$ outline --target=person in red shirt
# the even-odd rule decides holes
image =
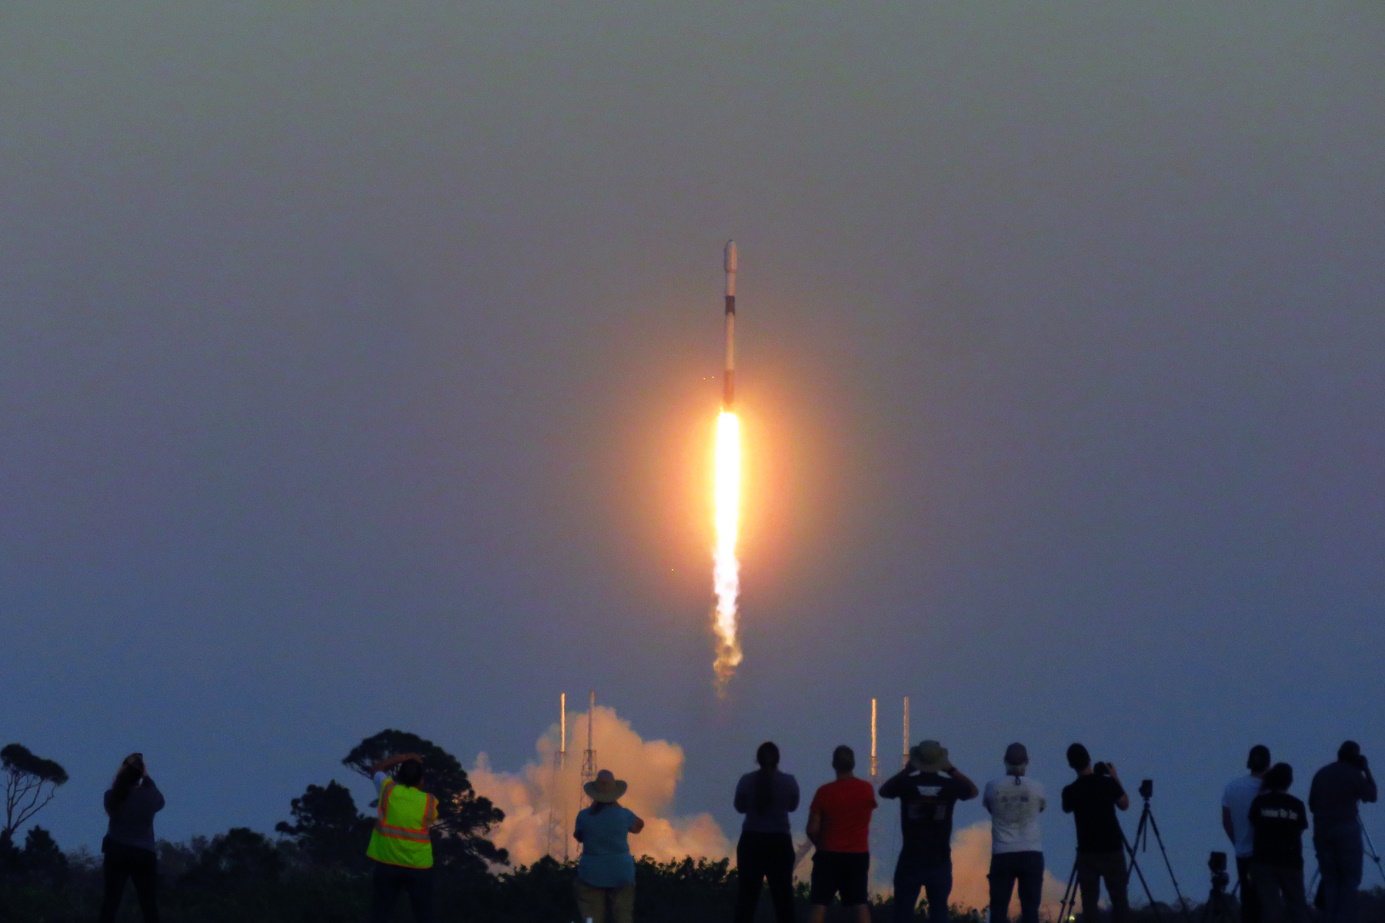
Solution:
[[[873,786],[868,782],[854,777],[855,757],[851,748],[843,745],[834,750],[831,762],[837,779],[820,787],[811,804],[806,833],[816,847],[810,889],[810,923],[823,923],[828,907],[839,892],[843,906],[854,907],[858,923],[870,923],[867,882],[869,869],[869,826],[872,813],[877,806]]]

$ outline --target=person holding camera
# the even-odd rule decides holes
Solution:
[[[1357,806],[1359,802],[1371,803],[1377,801],[1378,791],[1366,758],[1355,741],[1347,740],[1339,748],[1337,761],[1322,768],[1315,774],[1310,788],[1309,803],[1313,818],[1313,841],[1321,874],[1322,923],[1356,923],[1358,895],[1362,877],[1363,859],[1362,830]]]
[[[1264,774],[1262,792],[1251,803],[1249,819],[1253,832],[1253,848],[1251,878],[1266,916],[1277,923],[1287,914],[1290,923],[1308,923],[1308,913],[1303,880],[1302,833],[1308,827],[1307,810],[1300,800],[1288,794],[1293,778],[1292,768],[1287,763],[1277,763]]]
[[[377,819],[368,844],[367,855],[374,863],[371,923],[388,923],[400,894],[407,893],[416,923],[430,923],[433,919],[433,851],[429,830],[438,817],[437,799],[420,788],[424,777],[424,765],[419,754],[405,753],[380,760],[369,768],[378,793]]]
[[[1129,798],[1119,780],[1113,763],[1098,763],[1093,767],[1088,750],[1081,743],[1074,743],[1067,749],[1067,761],[1078,777],[1062,790],[1062,810],[1074,815],[1077,840],[1076,872],[1081,896],[1084,923],[1095,923],[1099,918],[1100,884],[1104,879],[1110,903],[1113,923],[1125,923],[1129,914],[1124,838],[1116,813],[1117,808],[1123,811],[1129,808]]]
[[[901,771],[880,785],[879,793],[882,798],[900,800],[900,814],[903,843],[894,874],[894,919],[899,923],[912,921],[920,891],[926,891],[929,923],[949,923],[949,900],[953,882],[950,842],[955,803],[979,796],[978,787],[952,765],[946,749],[936,740],[925,740],[909,750],[909,762]]]
[[[157,888],[157,853],[153,825],[154,815],[165,806],[165,799],[149,775],[141,753],[132,753],[123,760],[110,789],[104,794],[104,806],[108,819],[108,831],[102,841],[104,892],[99,918],[102,923],[112,923],[115,919],[127,881],[133,882],[144,923],[158,923]]]
[[[646,821],[618,802],[628,789],[627,781],[617,779],[611,770],[601,769],[593,780],[583,784],[583,791],[593,802],[577,814],[574,836],[582,845],[582,852],[578,862],[575,888],[580,917],[592,923],[633,923],[637,867],[629,846],[629,835],[641,833]]]

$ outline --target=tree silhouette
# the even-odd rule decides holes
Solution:
[[[23,872],[26,878],[55,886],[60,885],[67,876],[69,865],[67,857],[60,849],[49,831],[36,825],[28,830],[25,839],[25,845],[20,857]]]
[[[509,864],[507,851],[496,846],[484,836],[503,820],[504,814],[487,799],[476,794],[463,768],[456,758],[432,742],[409,732],[387,729],[365,739],[343,759],[343,764],[368,778],[371,766],[391,756],[411,752],[421,756],[426,770],[422,788],[435,796],[438,802],[439,819],[433,828],[436,861],[459,872],[486,873],[491,865]]]
[[[12,836],[19,827],[51,801],[57,788],[68,781],[68,774],[59,763],[37,756],[19,743],[11,743],[0,749],[0,769],[5,777],[5,824],[0,832]]]
[[[294,823],[282,821],[275,825],[276,832],[292,838],[297,847],[299,857],[309,865],[346,870],[363,867],[365,853],[374,819],[360,813],[349,790],[333,780],[325,787],[310,784],[302,797],[291,800],[291,812]]]
[[[277,881],[284,866],[283,858],[270,840],[259,832],[243,827],[236,827],[214,837],[197,858],[195,863],[184,876],[183,881],[205,887],[233,890],[254,887],[265,882]]]
[[[0,830],[0,882],[12,881],[19,878],[22,867],[22,852],[13,842],[12,832],[5,830]]]

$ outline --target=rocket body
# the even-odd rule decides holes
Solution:
[[[724,378],[723,409],[729,410],[733,406],[734,394],[735,368],[734,332],[735,322],[735,295],[738,255],[735,240],[728,240],[724,253],[724,266],[726,277],[725,304],[725,330],[726,344]]]

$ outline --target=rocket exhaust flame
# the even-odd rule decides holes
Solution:
[[[715,507],[717,542],[714,554],[714,586],[717,599],[713,617],[713,626],[717,641],[717,654],[714,666],[717,677],[718,692],[724,696],[729,681],[743,658],[737,634],[737,600],[739,593],[739,563],[736,556],[738,531],[741,458],[739,424],[736,414],[724,410],[718,418],[715,467]]]
[[[714,553],[714,585],[716,603],[712,618],[717,642],[717,656],[714,664],[718,694],[724,696],[728,684],[743,656],[737,635],[737,601],[739,593],[739,563],[736,556],[739,522],[741,459],[739,421],[732,409],[734,397],[734,350],[735,286],[738,258],[734,241],[728,241],[724,253],[724,267],[726,275],[725,310],[726,350],[724,376],[723,407],[718,419],[716,439],[714,500],[715,505],[716,545]]]

